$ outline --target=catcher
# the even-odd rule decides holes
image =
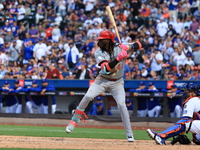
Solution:
[[[171,143],[172,144],[176,144],[174,143],[178,142],[182,144],[190,144],[190,141],[184,133],[192,132],[193,137],[193,141],[194,143],[199,145],[200,143],[200,114],[199,116],[200,110],[200,98],[199,85],[196,83],[192,83],[194,82],[186,84],[185,89],[185,93],[187,96],[187,98],[184,103],[183,101],[182,107],[183,105],[183,112],[182,119],[177,122],[172,126],[165,130],[159,133],[155,132],[154,130],[148,129],[147,130],[148,135],[158,144],[161,145],[165,144],[166,139],[177,136]]]
[[[127,45],[121,44],[116,44],[114,41],[115,34],[110,31],[105,30],[107,31],[102,31],[97,39],[98,39],[98,45],[100,48],[95,53],[95,57],[98,64],[101,68],[101,70],[99,74],[96,78],[94,82],[89,88],[87,92],[79,104],[70,122],[67,126],[66,128],[66,132],[69,133],[73,131],[75,127],[80,121],[80,119],[84,119],[81,117],[83,116],[87,117],[84,112],[85,109],[90,101],[94,99],[94,97],[98,96],[99,95],[106,91],[110,92],[113,96],[117,104],[120,111],[122,120],[124,127],[126,130],[126,135],[128,142],[132,142],[135,140],[134,139],[131,127],[129,115],[125,102],[125,98],[124,81],[122,77],[124,73],[124,69],[125,59],[128,55],[128,53],[137,49],[141,49],[143,47],[141,43],[137,42],[132,45],[130,50]]]

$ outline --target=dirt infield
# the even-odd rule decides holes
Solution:
[[[96,139],[76,138],[62,138],[42,137],[36,137],[16,136],[0,136],[0,141],[1,145],[0,147],[11,148],[15,147],[22,148],[41,148],[46,149],[44,148],[61,149],[77,149],[98,150],[148,150],[156,150],[154,149],[161,150],[175,150],[180,149],[184,150],[188,149],[193,150],[199,150],[200,148],[199,146],[193,144],[191,145],[179,145],[179,144],[171,146],[168,142],[167,145],[156,145],[153,141],[149,141],[137,140],[134,142],[129,143],[125,140],[111,139]]]

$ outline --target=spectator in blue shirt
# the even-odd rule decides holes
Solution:
[[[38,113],[43,114],[44,112],[43,106],[42,103],[42,96],[36,95],[37,96],[32,95],[34,96],[30,96],[30,100],[28,101],[27,101],[26,105],[28,109],[29,113],[33,114],[34,113],[33,109],[37,109],[38,111]],[[28,87],[28,91],[31,92],[41,92],[42,90],[40,86],[39,88],[37,81],[35,80],[32,81],[32,86],[30,87]]]
[[[45,92],[56,91],[55,87],[53,85],[49,85],[49,84],[47,79],[43,79],[42,81],[42,85],[41,90],[42,88],[41,94],[43,95]],[[44,109],[44,114],[48,114],[48,96],[42,96],[42,101]],[[54,114],[56,110],[56,99],[54,95],[51,96],[52,104],[52,114]]]
[[[126,99],[126,106],[128,110],[133,110],[133,106],[134,106],[131,100],[130,99]]]
[[[95,99],[97,100],[95,104],[93,104],[89,112],[88,111],[88,115],[105,115],[103,114],[104,112],[104,106],[103,101],[101,96],[99,96]],[[112,114],[109,109],[107,112],[107,115],[112,115]]]

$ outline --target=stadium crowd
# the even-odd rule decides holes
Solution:
[[[94,54],[98,48],[96,38],[102,30],[109,30],[114,31],[105,10],[105,6],[109,5],[113,12],[121,38],[123,43],[132,43],[137,40],[145,42],[147,46],[142,50],[138,50],[128,57],[124,72],[125,72],[124,79],[160,80],[159,79],[173,80],[177,79],[188,80],[200,80],[200,0],[103,0],[41,0],[0,0],[0,78],[3,79],[88,79],[94,79],[98,73],[99,68],[95,61]],[[117,38],[114,39],[118,42]]]

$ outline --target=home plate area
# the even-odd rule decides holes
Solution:
[[[133,142],[128,143],[126,139],[122,140],[116,139],[103,139],[75,138],[71,138],[39,137],[18,136],[0,136],[0,147],[3,148],[35,148],[40,149],[38,148],[45,149],[76,149],[97,150],[147,150],[156,150],[154,149],[161,150],[175,150],[180,149],[184,150],[188,149],[193,150],[199,150],[200,148],[199,146],[194,144],[188,145],[183,145],[177,144],[172,146],[169,142],[166,142],[166,145],[156,145],[154,141],[152,140],[136,140]]]

